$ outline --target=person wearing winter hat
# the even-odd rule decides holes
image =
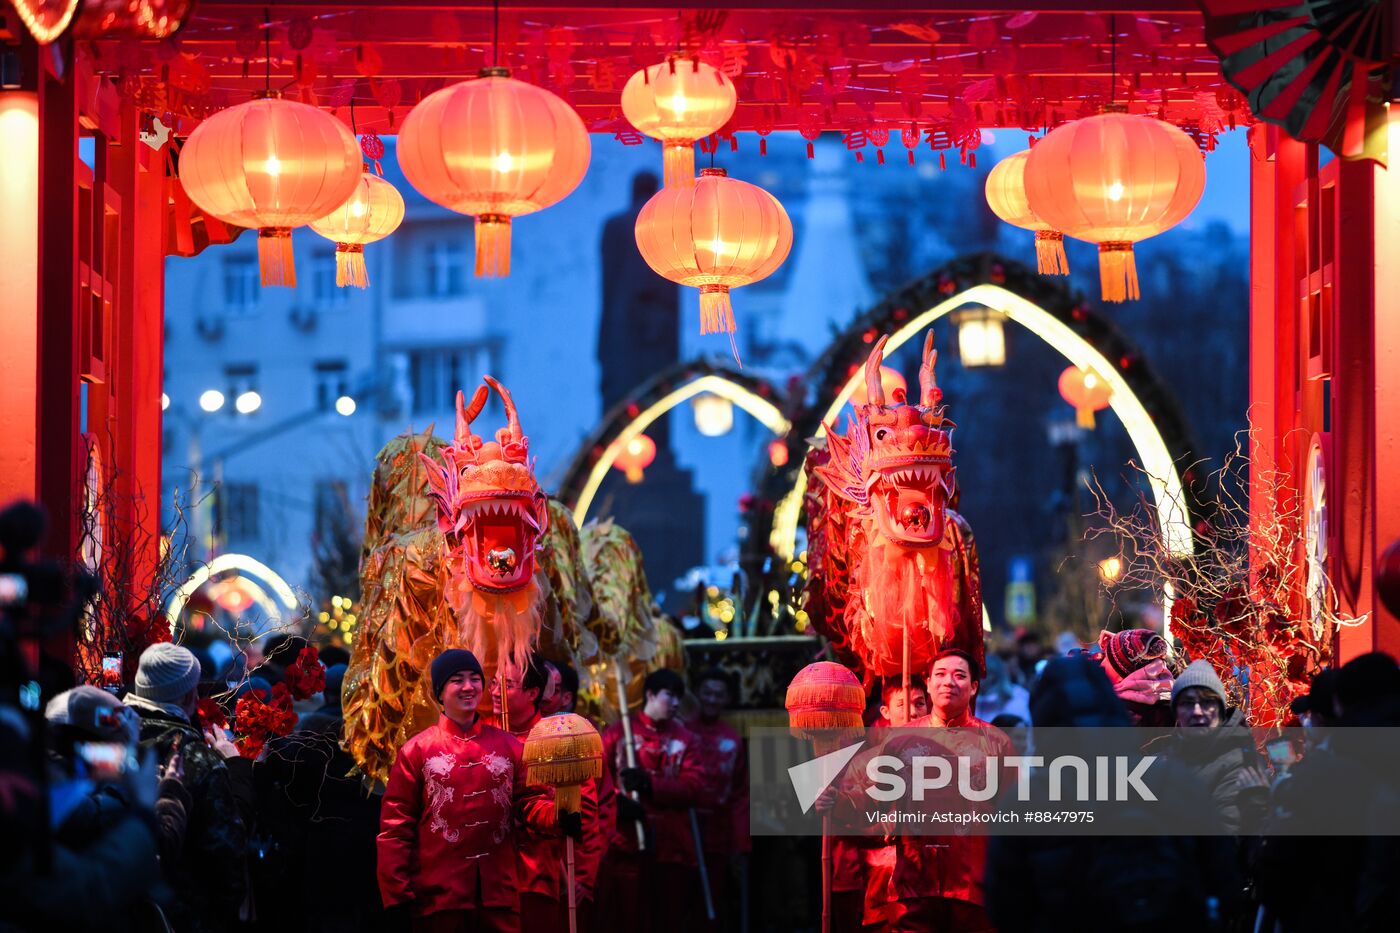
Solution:
[[[194,722],[201,671],[197,657],[186,648],[170,643],[157,643],[145,648],[140,657],[133,691],[123,700],[140,718],[140,745],[154,751],[162,770],[177,756],[183,761],[184,784],[193,804],[182,858],[162,863],[163,874],[175,893],[169,918],[175,930],[222,931],[236,926],[247,892],[245,860],[247,832],[225,757],[238,756],[226,733],[204,734]]]
[[[1182,670],[1164,637],[1149,629],[1131,629],[1117,632],[1102,631],[1095,648],[1103,670],[1135,724],[1150,727],[1171,725],[1173,720],[1169,699],[1173,676]]]
[[[1226,690],[1219,676],[1208,661],[1201,659],[1190,663],[1175,680],[1171,693],[1177,731],[1166,753],[1194,770],[1210,791],[1225,826],[1232,833],[1250,834],[1260,830],[1267,808],[1269,783],[1242,710],[1228,708]]]
[[[515,823],[546,834],[560,833],[552,799],[545,788],[527,787],[521,740],[481,720],[476,711],[485,687],[482,667],[471,651],[449,648],[432,661],[429,673],[434,698],[443,712],[437,723],[409,739],[399,750],[384,792],[377,845],[379,886],[384,906],[393,913],[412,916],[415,929],[520,930],[520,888]]]

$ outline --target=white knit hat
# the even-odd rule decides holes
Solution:
[[[152,644],[142,652],[139,660],[134,689],[135,695],[157,702],[174,703],[179,701],[198,685],[201,673],[200,665],[192,652],[181,646],[166,642]]]

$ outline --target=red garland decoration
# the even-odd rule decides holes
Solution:
[[[307,647],[301,651],[296,661],[285,670],[284,682],[292,697],[298,700],[305,700],[325,689],[325,667],[318,659],[318,650],[314,647]]]
[[[289,735],[299,720],[292,706],[292,696],[285,684],[276,684],[272,690],[271,702],[264,702],[265,690],[251,690],[237,701],[235,712],[235,728],[236,744],[242,757],[257,759],[269,737]]]

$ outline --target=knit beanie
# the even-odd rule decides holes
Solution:
[[[465,649],[446,649],[434,659],[431,665],[431,677],[434,698],[440,701],[442,692],[448,680],[454,675],[462,671],[473,671],[479,676],[484,678],[482,667],[473,653]]]
[[[1116,684],[1155,660],[1162,660],[1170,669],[1171,665],[1171,654],[1169,645],[1161,635],[1149,629],[1132,629],[1113,633],[1105,631],[1099,636],[1098,646],[1106,663],[1104,668],[1111,681]]]
[[[1224,708],[1226,704],[1226,691],[1222,682],[1209,662],[1202,660],[1197,660],[1190,663],[1176,679],[1171,689],[1171,700],[1174,706],[1179,695],[1188,688],[1195,687],[1205,688],[1216,695]]]
[[[140,657],[135,682],[134,693],[138,696],[155,702],[176,703],[197,687],[201,674],[199,662],[190,650],[166,641],[151,645],[143,651]]]

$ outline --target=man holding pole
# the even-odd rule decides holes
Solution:
[[[705,776],[695,736],[675,718],[686,686],[675,671],[664,669],[650,673],[643,684],[644,702],[642,712],[609,726],[603,733],[605,766],[611,769],[617,788],[618,821],[599,879],[599,909],[608,929],[626,933],[650,933],[678,920],[682,926],[703,910],[703,882],[689,810],[700,802]],[[640,849],[636,824],[647,826],[645,850]],[[626,735],[631,735],[630,755]]]

